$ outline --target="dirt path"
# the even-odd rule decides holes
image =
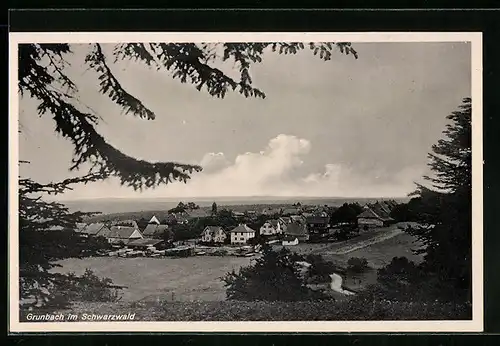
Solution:
[[[385,233],[377,235],[372,238],[360,241],[354,244],[348,244],[335,250],[326,252],[329,254],[336,255],[343,255],[366,247],[386,240],[390,239],[403,233],[402,229],[397,228],[389,230]]]

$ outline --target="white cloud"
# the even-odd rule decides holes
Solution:
[[[404,196],[415,188],[413,182],[421,177],[423,172],[420,168],[411,167],[399,172],[372,172],[361,174],[340,163],[326,163],[322,172],[313,173],[297,178],[292,175],[304,162],[312,147],[308,140],[289,135],[281,134],[270,140],[265,149],[258,152],[248,152],[241,154],[230,160],[222,152],[205,154],[199,163],[204,169],[201,173],[195,173],[187,184],[177,183],[151,190],[147,190],[139,195],[129,188],[121,187],[111,181],[101,182],[98,188],[88,184],[82,191],[79,187],[69,194],[65,194],[64,200],[72,195],[77,198],[82,197],[178,197],[182,198],[228,196],[240,197],[247,196],[305,196],[314,197],[327,196],[350,197],[375,197]],[[392,177],[381,182],[377,178],[382,175]]]

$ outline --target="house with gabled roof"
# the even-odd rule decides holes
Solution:
[[[290,222],[295,222],[305,224],[306,222],[306,217],[305,217],[302,215],[294,215],[290,216]]]
[[[156,216],[154,214],[151,219],[150,219],[148,223],[151,224],[155,224],[159,225],[160,223],[160,222]]]
[[[264,235],[267,236],[279,234],[283,233],[283,231],[280,221],[272,219],[274,220],[269,220],[264,223],[260,228],[260,235]]]
[[[392,209],[390,205],[382,202],[377,202],[370,205],[366,205],[362,213],[360,213],[357,217],[358,226],[365,229],[375,227],[383,227],[388,225],[394,222],[394,219],[390,215]]]
[[[299,241],[298,237],[294,236],[285,236],[282,240],[282,246],[291,246],[298,245],[299,243]]]
[[[143,231],[142,234],[144,238],[163,238],[165,232],[169,229],[169,225],[162,225],[154,223],[149,223]]]
[[[212,243],[210,242],[218,243],[222,243],[226,240],[227,236],[226,232],[219,226],[206,226],[201,235],[201,241],[203,242]]]
[[[144,250],[147,249],[154,248],[157,250],[161,249],[166,247],[163,239],[159,239],[137,238],[139,239],[130,240],[127,244],[127,248],[131,248]]]
[[[306,226],[302,224],[293,222],[289,224],[288,224],[286,229],[284,232],[285,236],[290,238],[291,237],[295,237],[300,241],[306,241],[309,239],[309,235]]]
[[[86,223],[78,222],[76,223],[76,227],[75,231],[78,232],[82,232],[87,226],[87,224]]]
[[[106,225],[106,224],[99,222],[95,223],[91,223],[89,224],[80,231],[81,234],[87,236],[104,236],[109,230],[109,229]]]
[[[252,229],[245,224],[240,224],[240,225],[236,227],[230,231],[231,237],[231,244],[246,244],[248,240],[255,237],[256,233],[256,231]]]
[[[327,216],[311,216],[306,218],[306,222],[308,230],[311,233],[323,233],[327,232],[330,226],[330,218]]]
[[[111,226],[130,227],[137,229],[139,229],[137,222],[134,220],[116,220],[111,223]]]
[[[108,230],[110,231],[103,234],[111,244],[126,244],[130,241],[136,239],[140,239],[144,238],[140,231],[136,228],[128,226],[123,226],[117,225],[119,226],[113,226]]]

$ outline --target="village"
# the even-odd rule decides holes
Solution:
[[[224,209],[218,211],[215,202],[210,212],[191,203],[185,204],[181,203],[163,215],[155,214],[148,220],[112,220],[77,224],[76,232],[83,237],[99,237],[106,239],[111,248],[100,252],[100,255],[124,257],[183,257],[208,255],[215,256],[231,256],[250,257],[260,254],[263,245],[291,247],[306,243],[324,243],[337,242],[355,237],[392,224],[396,222],[391,214],[398,203],[392,200],[365,204],[362,208],[359,204],[346,204],[337,208],[326,206],[309,205],[303,206],[299,203],[279,208],[269,206],[258,212],[254,210],[236,211]]]

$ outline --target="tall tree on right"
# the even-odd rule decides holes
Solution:
[[[432,176],[423,177],[432,184],[430,188],[420,184],[414,194],[420,201],[417,213],[420,222],[430,226],[407,229],[410,233],[416,236],[425,246],[416,251],[425,255],[422,267],[425,273],[436,276],[441,288],[445,289],[450,294],[471,297],[472,268],[472,167],[471,102],[471,98],[464,98],[458,109],[446,117],[450,122],[443,132],[444,138],[435,143],[429,156],[429,165],[433,172]]]

